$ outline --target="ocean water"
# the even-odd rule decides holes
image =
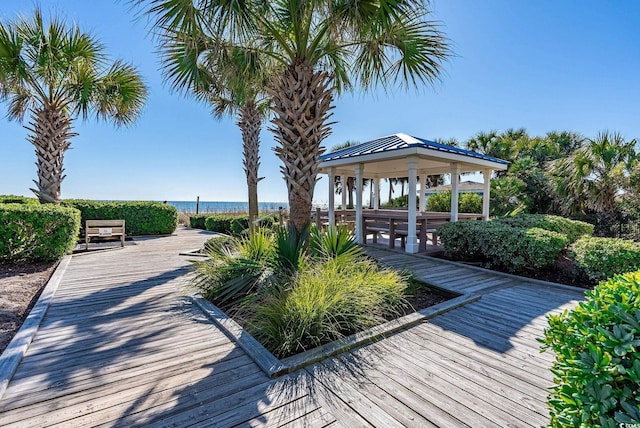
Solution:
[[[208,201],[200,201],[198,212],[201,213],[233,213],[248,212],[248,202],[242,202]],[[196,213],[196,201],[167,201],[167,203],[175,207],[179,212],[192,213]],[[259,202],[259,212],[277,212],[281,206],[288,210],[288,203],[284,202]]]

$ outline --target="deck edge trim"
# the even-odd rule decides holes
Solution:
[[[14,336],[11,341],[0,356],[0,399],[1,399],[32,341],[38,331],[42,321],[48,310],[51,302],[65,272],[71,260],[72,255],[66,255],[61,260],[53,274],[45,286],[40,296],[21,326]]]
[[[290,373],[325,359],[351,350],[357,347],[383,338],[398,331],[478,300],[482,297],[482,293],[467,293],[441,303],[387,322],[299,354],[280,360],[276,357],[224,312],[203,297],[199,292],[190,297],[200,308],[230,339],[235,341],[256,363],[268,377],[273,378]]]

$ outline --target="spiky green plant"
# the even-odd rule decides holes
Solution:
[[[193,262],[195,272],[193,281],[196,286],[204,291],[205,297],[223,306],[232,306],[250,298],[262,289],[271,286],[274,282],[272,266],[274,255],[274,240],[272,235],[269,231],[258,229],[248,236],[239,238],[231,238],[211,240],[207,243],[206,250],[208,254],[208,260]]]

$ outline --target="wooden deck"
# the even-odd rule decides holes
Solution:
[[[299,427],[350,426],[390,426],[432,427],[539,426],[547,421],[546,390],[551,384],[550,354],[540,354],[535,339],[543,334],[545,314],[571,307],[582,297],[581,293],[496,276],[409,255],[374,249],[367,250],[384,263],[407,269],[424,280],[462,292],[483,292],[482,299],[345,355],[318,363],[304,370],[274,380],[268,379],[249,357],[212,324],[187,297],[187,258],[177,252],[196,248],[211,235],[182,228],[177,236],[140,240],[120,250],[73,257],[41,327],[0,402],[0,426],[32,427],[57,426],[276,426]]]

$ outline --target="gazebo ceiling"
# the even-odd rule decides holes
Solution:
[[[498,170],[503,170],[507,169],[509,162],[474,152],[399,133],[367,142],[330,153],[326,153],[320,157],[320,173],[328,173],[328,168],[333,167],[335,175],[353,175],[355,165],[364,164],[364,177],[397,177],[406,176],[408,169],[407,158],[414,158],[417,162],[418,173],[433,175],[451,173],[451,163],[457,163],[460,167],[460,172],[473,172],[487,169]]]

